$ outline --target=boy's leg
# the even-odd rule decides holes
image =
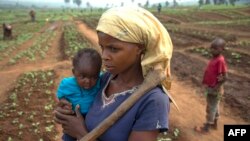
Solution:
[[[206,123],[204,125],[203,129],[208,132],[210,128],[214,125],[215,121],[219,116],[219,111],[218,106],[219,104],[218,93],[213,90],[212,88],[208,88],[207,93],[207,97],[206,101],[207,99],[206,114]]]
[[[209,95],[208,93],[207,102],[207,110],[206,108],[207,113],[206,120],[207,118],[207,123],[212,124],[214,124],[215,119],[219,117],[219,109],[218,111],[219,105],[218,107],[219,103],[219,100],[217,95]]]
[[[217,129],[218,127],[219,111],[219,103],[217,109],[214,120],[214,124],[213,122],[212,127],[213,129]]]
[[[221,94],[221,93],[216,92],[214,89],[210,88],[208,88],[207,91],[207,97],[206,102],[207,100],[206,113],[206,122],[203,127],[197,128],[195,128],[196,131],[203,132],[208,132],[211,127],[213,127],[215,130],[217,127],[217,121],[219,117],[219,105]]]
[[[222,98],[222,96],[224,92],[224,88],[222,85],[218,93],[217,100],[218,98],[218,103],[216,112],[213,127],[212,125],[213,129],[217,129],[218,127],[218,120],[220,115],[220,111],[219,107],[221,107],[219,105]]]
[[[194,129],[198,132],[205,133],[209,132],[209,130],[211,126],[214,122],[212,121],[211,123],[211,119],[213,114],[212,110],[213,112],[213,96],[211,94],[209,89],[207,89],[206,94],[206,103],[207,101],[206,110],[206,121],[202,127],[196,128]]]

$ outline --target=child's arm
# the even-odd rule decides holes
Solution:
[[[218,79],[218,83],[217,84],[214,88],[217,90],[219,90],[222,85],[224,84],[227,79],[228,75],[227,77],[227,73],[222,73],[216,78]]]
[[[58,89],[56,95],[59,101],[58,106],[65,110],[72,110],[72,105],[67,98],[66,95],[67,94],[69,90],[68,89],[69,83],[69,79],[67,78],[63,78],[60,83],[58,87]]]

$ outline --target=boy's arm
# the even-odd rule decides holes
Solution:
[[[224,84],[228,77],[227,73],[225,72],[226,73],[222,73],[217,77],[218,81],[218,82],[214,88],[217,90],[219,90],[222,85]]]

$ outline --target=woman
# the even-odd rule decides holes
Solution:
[[[172,42],[166,30],[158,20],[149,12],[141,8],[113,8],[105,12],[100,19],[97,28],[97,32],[99,40],[99,44],[102,49],[102,55],[103,63],[107,72],[104,76],[102,81],[104,85],[97,95],[93,104],[89,110],[85,120],[82,117],[77,111],[76,116],[72,116],[72,111],[61,108],[66,105],[69,106],[67,101],[60,101],[59,106],[55,109],[56,122],[62,125],[64,132],[78,139],[80,139],[90,131],[92,130],[107,117],[124,101],[131,95],[144,80],[144,75],[151,69],[153,69],[155,64],[159,64],[165,69],[169,68],[171,55],[172,55]],[[100,141],[136,141],[140,140],[147,141],[152,141],[156,139],[160,131],[166,131],[168,127],[169,99],[160,86],[154,88],[137,101],[137,103],[128,110],[117,122],[98,138]],[[168,70],[166,74],[170,74]]]

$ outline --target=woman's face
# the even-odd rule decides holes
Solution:
[[[125,72],[129,71],[132,68],[140,63],[140,61],[142,50],[143,48],[138,44],[121,41],[107,34],[100,32],[98,32],[99,44],[101,46],[102,50],[102,55],[103,63],[107,71],[113,74],[114,75]]]

